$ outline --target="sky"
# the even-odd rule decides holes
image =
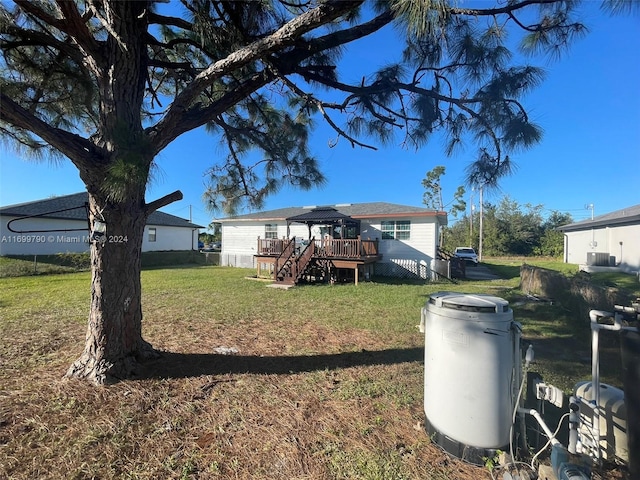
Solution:
[[[599,11],[597,1],[586,0],[580,17],[589,29],[588,35],[580,39],[558,60],[536,58],[531,63],[545,68],[546,78],[542,85],[526,96],[523,101],[531,116],[544,130],[543,140],[532,149],[512,155],[517,167],[513,175],[501,180],[498,190],[485,194],[485,201],[496,205],[504,195],[522,205],[543,205],[543,215],[558,211],[570,214],[577,221],[640,204],[640,14],[612,17]],[[464,184],[465,170],[476,152],[472,145],[451,158],[445,156],[442,142],[436,137],[421,150],[406,149],[398,142],[373,150],[353,148],[343,140],[330,147],[337,135],[319,119],[309,144],[328,182],[307,192],[286,187],[266,200],[264,210],[295,206],[326,205],[343,203],[384,202],[423,207],[424,188],[421,183],[428,171],[441,164],[447,169],[442,181],[444,204],[451,200],[457,187]],[[202,199],[206,169],[225,154],[218,148],[218,140],[200,130],[186,133],[166,148],[157,159],[158,173],[146,192],[148,202],[180,189],[185,197],[161,210],[205,226],[224,215],[207,211]],[[67,160],[54,164],[22,159],[4,148],[0,152],[0,207],[83,191],[84,186],[74,166]],[[392,28],[386,32],[389,41],[363,41],[351,47],[340,69],[347,78],[360,78],[364,72],[394,60],[398,53]],[[478,194],[467,188],[466,202],[478,206]]]

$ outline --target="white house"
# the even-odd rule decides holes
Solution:
[[[307,240],[313,238],[320,239],[332,228],[321,223],[307,224],[286,220],[317,210],[327,209],[335,211],[356,221],[359,225],[358,238],[364,242],[377,240],[376,245],[378,257],[373,265],[374,274],[390,276],[431,278],[433,262],[438,256],[439,238],[440,227],[446,225],[447,219],[446,213],[424,208],[380,202],[368,203],[340,204],[321,208],[314,206],[285,208],[242,215],[221,219],[222,231],[221,265],[249,268],[259,267],[257,260],[262,252],[259,252],[259,239],[284,239],[294,237]]]
[[[80,193],[13,205],[0,208],[0,255],[24,255],[84,252],[89,250],[89,229],[86,205],[88,201],[88,193]],[[157,211],[149,216],[145,230],[142,251],[175,251],[194,250],[198,248],[198,234],[201,227],[179,217]]]
[[[590,219],[562,226],[557,229],[565,234],[564,249],[564,262],[584,265],[586,270],[595,267],[618,267],[621,271],[634,272],[640,271],[640,205],[636,205]]]

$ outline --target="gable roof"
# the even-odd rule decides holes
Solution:
[[[34,216],[51,219],[87,221],[87,215],[84,206],[88,201],[88,192],[80,193],[56,197],[19,204],[11,205],[0,208],[0,215],[5,216],[23,217]],[[168,226],[190,228],[204,228],[204,227],[194,224],[182,218],[159,211],[155,211],[147,218],[147,225],[162,226]]]
[[[446,224],[447,218],[446,212],[419,207],[409,206],[384,202],[370,202],[368,203],[361,203],[329,205],[321,207],[314,206],[296,207],[290,207],[241,215],[233,216],[217,220],[219,222],[250,221],[285,221],[289,218],[299,216],[310,212],[319,208],[332,208],[336,210],[341,214],[357,219],[378,218],[392,218],[413,216],[432,217],[438,217],[443,224]]]
[[[602,215],[597,216],[592,219],[585,220],[565,225],[558,227],[557,230],[565,232],[572,231],[586,230],[593,228],[611,226],[618,226],[640,224],[640,204]]]

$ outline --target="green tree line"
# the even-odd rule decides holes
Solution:
[[[543,215],[544,205],[520,204],[508,196],[503,196],[496,205],[484,201],[483,208],[483,255],[490,256],[542,256],[561,257],[563,253],[563,234],[555,228],[573,222],[571,215],[554,210],[547,216]],[[480,212],[476,209],[472,215],[466,214],[454,223],[444,228],[444,236],[443,246],[445,250],[452,251],[459,246],[471,246],[478,249],[480,231]]]

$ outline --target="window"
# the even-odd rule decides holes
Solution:
[[[410,240],[410,221],[396,221],[396,239],[401,240]]]
[[[358,236],[358,228],[355,226],[350,226],[350,225],[345,227],[345,231],[344,238],[349,239],[356,239]]]
[[[265,224],[265,239],[277,239],[277,224]]]
[[[393,221],[382,221],[381,227],[382,235],[382,239],[393,239],[396,237],[394,236],[395,230],[395,222]]]
[[[155,227],[150,227],[148,230],[148,241],[151,242],[156,242],[156,240],[157,232]]]
[[[410,240],[410,221],[404,220],[402,221],[382,221],[381,226],[382,235],[382,239]]]

